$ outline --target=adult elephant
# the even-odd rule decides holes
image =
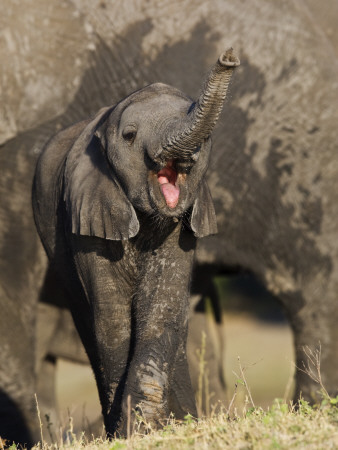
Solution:
[[[231,97],[214,137],[214,152],[208,181],[215,201],[219,232],[217,238],[207,238],[197,251],[197,261],[203,274],[240,266],[253,272],[283,301],[294,332],[297,366],[303,361],[302,345],[322,346],[322,376],[327,389],[333,394],[337,391],[335,298],[337,290],[337,207],[334,197],[337,186],[337,34],[335,23],[338,11],[336,2],[331,0],[318,7],[314,0],[293,1],[289,0],[240,2],[188,0],[176,4],[153,1],[102,2],[97,5],[85,0],[79,6],[77,2],[49,2],[48,10],[38,0],[24,9],[13,4],[1,15],[4,45],[1,49],[4,99],[1,103],[1,168],[7,176],[0,177],[2,235],[6,237],[1,247],[1,265],[2,305],[16,304],[9,314],[11,319],[0,316],[3,342],[9,341],[9,329],[19,311],[23,318],[15,323],[31,345],[23,355],[28,356],[35,346],[25,308],[32,312],[46,263],[34,231],[29,208],[31,179],[37,155],[46,139],[56,130],[91,115],[102,106],[124,97],[132,90],[158,80],[175,86],[194,97],[199,89],[199,74],[211,65],[213,57],[228,43],[239,49],[242,65],[232,86]],[[21,411],[35,409],[31,404],[32,384],[25,380],[34,380],[16,369],[14,378],[2,374],[1,382]],[[296,372],[296,393],[311,399],[317,388],[306,375]],[[0,367],[5,367],[8,358],[3,351]],[[6,344],[14,355],[13,340]],[[20,378],[25,389],[17,389]],[[27,373],[32,374],[32,367],[28,364]]]

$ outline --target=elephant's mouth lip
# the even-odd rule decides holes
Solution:
[[[177,181],[178,177],[178,173],[176,169],[175,162],[174,160],[169,160],[166,164],[157,174],[157,179],[160,186],[160,189],[163,195],[167,205],[169,208],[174,209],[177,205],[179,200],[180,190]]]

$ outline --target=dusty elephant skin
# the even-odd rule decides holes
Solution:
[[[204,177],[208,164],[211,145],[210,134],[221,111],[232,72],[240,62],[230,49],[221,55],[208,76],[197,102],[193,102],[178,90],[163,84],[153,84],[135,92],[114,106],[102,108],[94,118],[76,124],[59,133],[49,141],[38,161],[33,187],[33,206],[36,225],[50,262],[51,271],[64,287],[72,314],[95,374],[107,433],[126,435],[129,415],[132,429],[135,410],[150,424],[158,426],[172,412],[181,419],[188,413],[197,416],[186,356],[189,286],[196,238],[216,233],[217,227],[211,197]]]
[[[224,43],[231,42],[241,55],[241,64],[234,78],[230,96],[213,135],[213,150],[207,175],[215,206],[218,228],[217,236],[199,240],[196,253],[197,265],[194,292],[211,296],[207,289],[213,273],[237,269],[250,271],[281,299],[292,325],[297,365],[302,366],[304,345],[322,346],[322,377],[327,390],[335,396],[338,387],[337,332],[338,310],[336,306],[338,287],[338,203],[336,199],[338,188],[338,115],[337,57],[338,30],[336,26],[338,7],[336,0],[320,3],[313,0],[256,0],[235,2],[226,0],[183,0],[177,3],[149,0],[145,8],[143,0],[126,0],[122,2],[50,0],[46,9],[44,0],[29,2],[8,2],[0,17],[1,90],[0,113],[0,233],[0,423],[13,439],[31,442],[40,438],[34,395],[37,388],[40,408],[48,413],[55,410],[54,385],[56,361],[60,356],[84,362],[86,358],[76,338],[60,286],[49,271],[38,304],[39,292],[45,276],[46,259],[33,223],[31,207],[31,186],[36,160],[47,139],[58,130],[91,116],[103,106],[115,103],[132,91],[159,80],[176,87],[194,98],[200,86],[200,75],[210,67],[214,55],[222,51]],[[215,374],[210,387],[216,400],[225,394],[221,374],[222,353],[209,361],[210,373]],[[296,399],[300,392],[311,402],[319,388],[306,374],[296,371]],[[208,354],[225,344],[220,332],[213,347],[214,328],[208,337]],[[205,315],[199,306],[193,313],[193,323],[205,323]],[[189,335],[196,338],[194,350],[200,345],[200,331],[196,326]],[[214,321],[215,331],[222,331],[226,324]]]

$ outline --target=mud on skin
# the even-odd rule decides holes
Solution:
[[[146,422],[159,425],[172,411],[178,419],[189,413],[196,417],[196,407],[186,359],[186,346],[190,279],[196,238],[217,232],[215,213],[205,177],[211,148],[210,135],[222,108],[231,75],[239,61],[230,48],[218,60],[211,70],[196,102],[192,102],[186,95],[167,85],[156,83],[135,92],[115,105],[101,109],[93,119],[78,123],[57,134],[47,145],[38,161],[33,188],[33,206],[36,225],[56,277],[68,293],[69,305],[95,374],[107,433],[127,435],[127,417],[130,411],[140,410]],[[185,226],[181,225],[185,214]]]

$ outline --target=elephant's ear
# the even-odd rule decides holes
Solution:
[[[191,217],[191,227],[196,237],[204,237],[213,234],[217,234],[217,225],[216,216],[213,203],[209,189],[206,180],[202,180],[199,189],[197,196],[194,202]]]
[[[64,177],[64,198],[67,212],[71,222],[72,233],[103,238],[113,240],[119,240],[131,238],[139,232],[139,223],[134,209],[119,184],[115,179],[106,157],[103,146],[105,145],[104,138],[100,139],[99,127],[103,127],[114,107],[101,109],[94,119],[88,123],[73,145],[66,159]]]

